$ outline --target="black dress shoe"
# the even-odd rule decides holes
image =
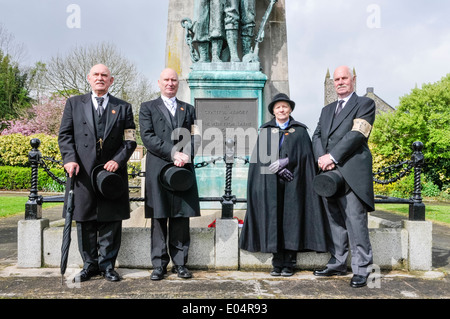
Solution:
[[[95,276],[99,275],[100,273],[98,269],[82,269],[80,273],[79,273],[73,278],[73,282],[84,282]]]
[[[325,268],[321,270],[316,270],[312,273],[316,276],[344,276],[348,273],[346,271],[342,271],[334,270],[327,268]]]
[[[270,272],[269,274],[272,276],[280,276],[281,274],[281,267],[273,267],[273,268]]]
[[[285,277],[287,277],[292,276],[294,272],[293,273],[293,268],[291,267],[283,267],[282,272],[281,270],[281,275]]]
[[[180,265],[182,266],[174,266],[172,269],[172,273],[178,273],[178,277],[182,278],[187,279],[192,277],[192,273],[184,266]]]
[[[354,288],[358,288],[361,287],[366,286],[367,282],[367,276],[359,275],[353,275],[353,276],[350,282],[350,286]]]
[[[167,272],[166,268],[160,267],[156,267],[153,271],[150,278],[152,280],[162,280]]]
[[[102,273],[104,278],[109,281],[113,282],[120,281],[121,279],[120,275],[113,269],[108,269]]]

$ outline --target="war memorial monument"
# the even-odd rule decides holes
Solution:
[[[266,106],[274,95],[281,92],[289,95],[285,0],[253,0],[227,1],[230,7],[224,6],[224,1],[206,0],[169,0],[166,52],[165,66],[178,72],[180,84],[177,97],[194,105],[203,141],[195,163],[209,163],[196,169],[200,197],[217,199],[227,192],[231,214],[223,218],[223,200],[201,201],[202,216],[191,220],[191,244],[188,266],[193,269],[270,269],[271,254],[255,253],[239,250],[238,243],[239,233],[238,222],[234,217],[236,213],[240,218],[244,217],[248,167],[247,163],[260,125],[271,119]],[[396,226],[372,216],[369,220],[370,238],[374,253],[374,264],[383,269],[431,270],[431,222],[422,220],[407,220]],[[29,218],[18,222],[18,267],[60,267],[63,224],[56,222],[51,223],[41,213]],[[124,222],[121,248],[117,262],[120,268],[151,268],[149,220],[143,218],[143,207],[133,201],[131,219]],[[323,266],[329,258],[328,254],[298,253],[297,268],[302,269],[312,269]],[[83,265],[75,244],[70,246],[68,267],[75,267]],[[232,166],[232,194],[226,183]],[[30,198],[38,198],[37,190],[32,187]],[[31,165],[37,176],[38,159]],[[76,242],[77,231],[72,227],[72,240]],[[36,145],[30,153],[40,155]],[[215,219],[215,227],[207,227]],[[41,202],[36,209],[39,213]],[[232,7],[232,3],[242,7]]]

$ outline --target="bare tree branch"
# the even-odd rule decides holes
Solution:
[[[77,46],[65,55],[58,55],[50,59],[47,65],[47,71],[46,78],[52,90],[58,92],[66,97],[75,94],[82,94],[90,91],[90,87],[87,81],[87,76],[92,66],[100,63],[108,66],[114,78],[114,82],[110,89],[110,93],[118,97],[128,101],[136,108],[142,102],[155,96],[155,92],[146,78],[138,72],[136,66],[123,56],[112,43],[103,42],[99,44],[85,47],[81,46]]]

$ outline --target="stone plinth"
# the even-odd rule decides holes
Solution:
[[[237,248],[238,246],[238,221],[235,219],[216,219],[216,261],[216,269],[224,269],[235,270],[239,269],[239,252]]]
[[[38,219],[34,220],[22,220],[18,222],[18,267],[42,267],[43,241],[42,235],[43,229],[49,226],[49,219]]]
[[[432,223],[429,221],[416,221],[404,220],[403,225],[404,229],[408,231],[408,266],[409,270],[430,270],[432,266]]]
[[[191,243],[187,267],[194,269],[204,269],[267,270],[271,268],[272,254],[264,253],[253,253],[239,249],[239,234],[240,230],[237,219],[220,219],[220,211],[207,211],[203,217],[192,218],[190,231],[191,237]],[[400,227],[369,228],[369,233],[374,255],[374,266],[378,269],[403,269],[413,271],[429,271],[432,267],[432,223],[428,221],[403,221]],[[60,262],[64,220],[51,223],[46,219],[37,220],[21,220],[18,224],[18,266],[31,268],[48,267],[60,267]],[[150,228],[145,226],[123,228],[122,242],[116,266],[123,268],[138,268],[151,269],[151,245]],[[310,270],[323,267],[331,256],[327,253],[303,252],[297,254],[297,269]],[[72,241],[69,252],[68,263],[68,268],[82,267],[82,261],[78,248],[76,227],[72,227]],[[244,218],[245,211],[236,211],[235,215],[240,219]],[[207,227],[215,220],[216,227]],[[350,257],[347,263],[350,270]]]

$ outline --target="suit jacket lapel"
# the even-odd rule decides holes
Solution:
[[[357,104],[357,100],[358,96],[354,92],[353,94],[337,117],[333,119],[332,125],[330,130],[330,134],[336,129],[351,112],[353,109]],[[331,114],[331,118],[335,117]],[[335,106],[336,106],[337,102],[336,102]],[[332,110],[334,111],[335,108]]]
[[[177,127],[182,127],[186,116],[186,110],[185,103],[180,101],[177,98],[177,107],[175,115],[176,117],[177,123]]]
[[[323,132],[322,136],[327,137],[331,132],[332,125],[334,121],[333,122],[334,116],[334,110],[336,109],[337,101],[335,102],[333,102],[330,107],[326,111],[324,115],[324,119],[323,128],[324,132]]]
[[[81,106],[84,112],[84,116],[89,128],[95,136],[95,133],[96,135],[94,124],[94,120],[92,110],[92,108],[91,93],[89,93],[82,96],[81,100],[83,104]]]
[[[111,95],[109,97],[109,101],[106,109],[105,110],[106,116],[107,116],[106,120],[106,124],[104,136],[104,140],[105,140],[111,131],[113,127],[113,125],[116,121],[119,115],[120,109],[120,108],[117,102],[117,99]]]

